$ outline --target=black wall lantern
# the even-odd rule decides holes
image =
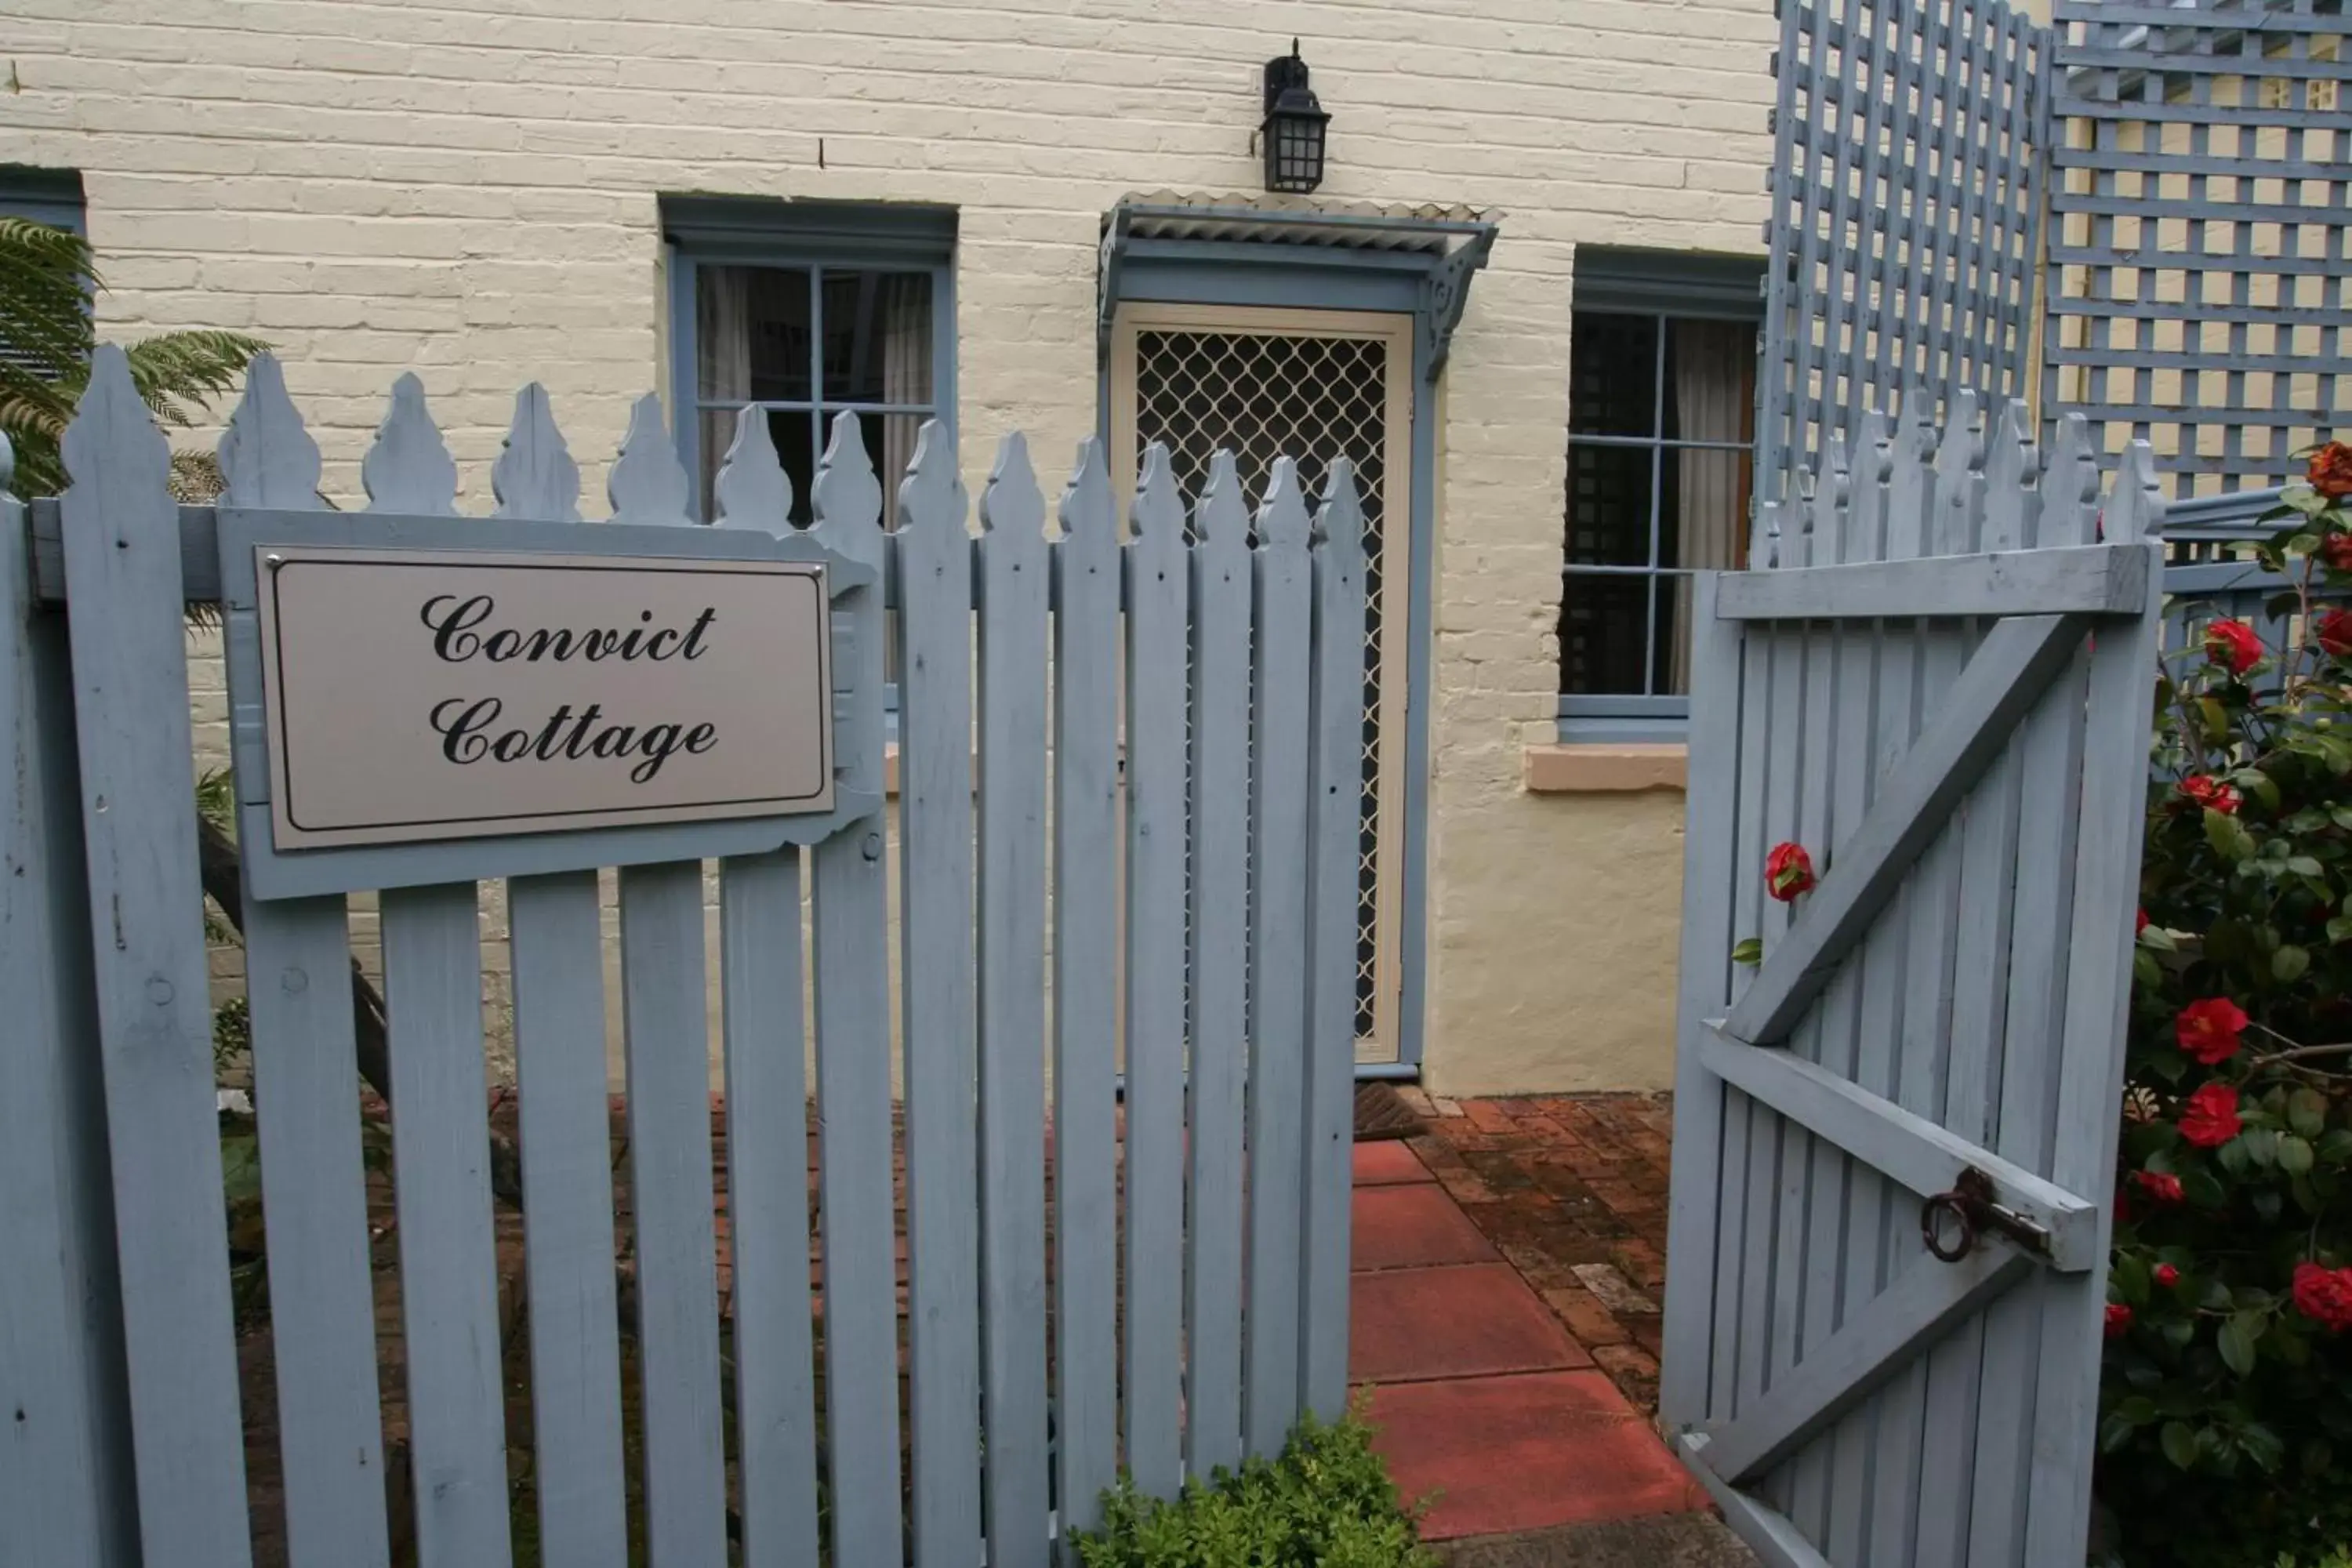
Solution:
[[[1275,192],[1311,192],[1320,184],[1324,174],[1326,130],[1330,116],[1321,109],[1309,86],[1309,74],[1295,38],[1291,54],[1267,61],[1265,69],[1265,117],[1261,127],[1265,189]]]

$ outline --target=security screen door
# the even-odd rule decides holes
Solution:
[[[1412,317],[1397,314],[1129,302],[1118,308],[1110,362],[1110,417],[1116,482],[1129,494],[1140,455],[1153,441],[1166,444],[1187,501],[1196,500],[1213,452],[1231,449],[1253,511],[1276,456],[1295,456],[1307,493],[1319,495],[1329,459],[1344,455],[1356,466],[1366,530],[1368,614],[1366,641],[1356,1032],[1360,1061],[1397,1060],[1405,704],[1405,616],[1411,483]]]

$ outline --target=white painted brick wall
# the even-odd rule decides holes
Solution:
[[[1504,237],[1474,289],[1444,386],[1433,746],[1431,1079],[1486,1088],[1496,1036],[1540,1077],[1542,1036],[1570,1021],[1627,1084],[1664,1080],[1673,889],[1644,974],[1595,976],[1567,962],[1598,914],[1579,883],[1612,874],[1656,876],[1653,842],[1628,857],[1597,814],[1519,793],[1519,747],[1549,734],[1554,691],[1569,330],[1575,247],[1589,242],[1744,253],[1758,248],[1772,24],[1770,0],[1235,0],[1213,7],[1154,0],[11,0],[0,44],[0,161],[82,169],[108,289],[98,307],[107,333],[228,326],[271,340],[327,458],[325,487],[345,505],[358,500],[357,465],[395,374],[421,375],[478,510],[519,382],[544,381],[595,498],[631,398],[662,377],[664,323],[656,193],[684,190],[950,203],[961,207],[959,412],[975,491],[995,436],[1018,426],[1056,460],[1095,421],[1094,285],[1098,215],[1129,192],[1255,190],[1259,66],[1297,35],[1332,123],[1328,199],[1469,204],[1501,213]],[[199,660],[199,739],[221,746],[217,667]],[[1529,919],[1528,877],[1554,885]]]

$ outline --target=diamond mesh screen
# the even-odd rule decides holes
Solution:
[[[1344,454],[1356,465],[1365,522],[1368,614],[1365,656],[1356,1034],[1360,1039],[1373,1036],[1381,985],[1379,900],[1381,846],[1381,676],[1384,589],[1381,552],[1386,499],[1388,344],[1381,340],[1156,329],[1136,334],[1136,425],[1137,458],[1150,442],[1167,445],[1177,479],[1188,496],[1197,495],[1214,451],[1232,449],[1253,510],[1276,457],[1294,457],[1308,496],[1319,495],[1329,458]]]

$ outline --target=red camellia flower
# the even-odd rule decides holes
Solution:
[[[2352,533],[2336,532],[2326,535],[2319,545],[2318,554],[2327,567],[2339,573],[2352,573]]]
[[[2234,786],[2204,774],[2192,774],[2181,780],[2179,788],[2183,796],[2202,807],[2231,815],[2236,813],[2242,802],[2241,795]]]
[[[2158,1203],[2176,1204],[2183,1201],[2183,1190],[2179,1177],[2170,1173],[2139,1171],[2133,1173],[2132,1180]]]
[[[2193,1146],[2209,1148],[2220,1146],[2236,1136],[2242,1129],[2236,1089],[2224,1083],[2210,1082],[2200,1087],[2189,1096],[2178,1125],[2184,1139]]]
[[[2343,658],[2352,654],[2352,612],[2339,608],[2328,610],[2318,617],[2315,630],[2315,640],[2325,653],[2333,658]]]
[[[2352,447],[2341,441],[2330,441],[2313,454],[2308,462],[2307,477],[2312,488],[2323,496],[2338,500],[2352,497]]]
[[[2145,931],[2150,922],[2149,918],[2144,909],[2136,911],[2136,922],[2135,932],[2136,936]]]
[[[2352,1327],[2352,1268],[2329,1269],[2309,1260],[2297,1265],[2293,1277],[2292,1292],[2294,1304],[2301,1312],[2337,1332]]]
[[[2153,1282],[2159,1288],[2169,1289],[2177,1285],[2180,1277],[2179,1268],[2168,1263],[2162,1263],[2158,1265],[2152,1272]]]
[[[2134,1315],[2131,1307],[2121,1303],[2110,1303],[2105,1307],[2105,1333],[2107,1339],[2120,1338],[2128,1329],[2133,1321]]]
[[[1809,855],[1802,846],[1793,842],[1784,842],[1775,846],[1768,855],[1765,869],[1768,880],[1768,890],[1772,898],[1788,903],[1815,887],[1815,877]]]
[[[2176,1038],[2182,1051],[2203,1065],[2210,1067],[2238,1053],[2242,1046],[2240,1035],[2249,1021],[2247,1016],[2228,998],[2205,998],[2189,1003],[2176,1017]]]
[[[2204,633],[2203,647],[2208,659],[2225,668],[2233,675],[2243,675],[2263,658],[2265,650],[2258,634],[2245,622],[2231,618],[2219,618],[2209,624]]]

